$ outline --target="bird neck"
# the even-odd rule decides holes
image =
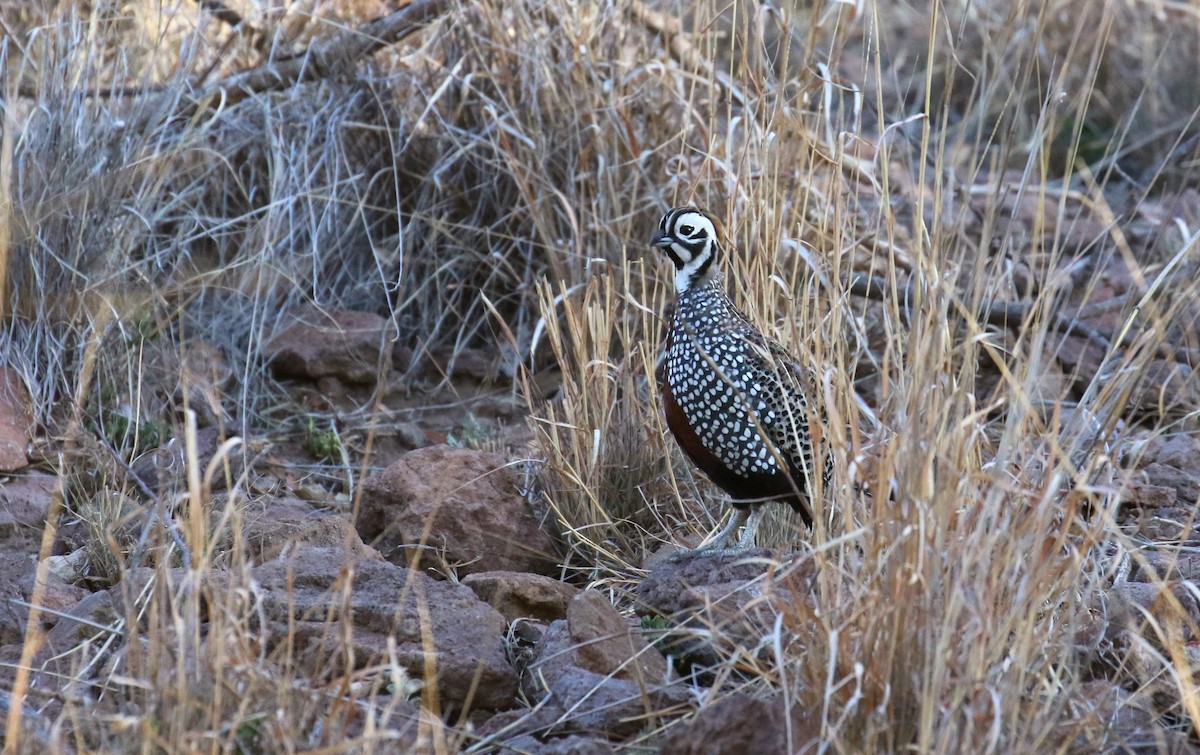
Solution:
[[[681,295],[695,288],[714,283],[720,285],[721,275],[716,261],[719,254],[718,247],[715,243],[710,245],[702,252],[677,269],[675,277],[675,284],[677,295]]]
[[[687,281],[686,286],[681,286],[678,273],[676,277],[677,299],[681,299],[685,296],[695,296],[704,297],[709,295],[716,294],[724,296],[724,283],[723,276],[720,271],[714,268],[709,270],[701,279]]]

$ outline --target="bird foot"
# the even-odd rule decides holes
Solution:
[[[696,548],[681,549],[671,556],[672,559],[690,558],[700,556],[719,556],[736,555],[754,549],[759,518],[754,515],[757,511],[752,512],[745,509],[738,509],[728,525],[719,532],[710,543]],[[746,525],[736,543],[730,544],[733,535],[742,525]]]
[[[685,560],[695,558],[718,558],[742,554],[755,549],[754,543],[745,544],[741,542],[730,545],[714,542],[697,548],[681,548],[669,556],[670,560]]]

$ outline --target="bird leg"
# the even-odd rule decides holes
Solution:
[[[761,504],[752,505],[742,511],[748,511],[745,520],[744,528],[738,542],[729,550],[738,552],[748,550],[755,547],[756,543],[756,534],[761,522],[763,508]]]
[[[735,508],[734,513],[729,523],[707,544],[694,549],[681,549],[678,555],[722,555],[739,553],[754,547],[756,534],[760,520],[760,505]],[[738,529],[744,526],[745,528],[735,544],[730,544]]]
[[[695,550],[698,551],[708,551],[721,550],[728,547],[733,536],[737,531],[741,527],[746,523],[748,516],[748,510],[744,508],[735,508],[734,513],[730,521],[713,539],[710,543]]]

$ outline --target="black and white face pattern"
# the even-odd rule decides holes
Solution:
[[[718,245],[718,233],[716,225],[710,216],[695,207],[682,207],[672,209],[664,215],[651,241],[652,246],[663,250],[676,267],[676,292],[682,294],[707,278],[715,269]]]

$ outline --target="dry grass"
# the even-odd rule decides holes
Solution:
[[[652,379],[671,278],[643,241],[665,208],[693,200],[724,216],[741,253],[728,262],[733,296],[817,372],[835,474],[809,538],[783,517],[766,533],[774,544],[804,540],[802,557],[772,578],[784,590],[801,564],[819,575],[813,599],[785,604],[758,654],[732,650],[722,674],[748,673],[752,690],[783,693],[818,717],[828,751],[1028,752],[1106,747],[1074,702],[1090,673],[1078,644],[1098,595],[1137,546],[1115,526],[1129,396],[1197,292],[1190,218],[1145,239],[1134,228],[1146,199],[1194,186],[1198,145],[1194,77],[1200,18],[1182,4],[1043,2],[591,5],[465,1],[419,35],[359,66],[354,74],[197,111],[190,102],[207,81],[260,62],[262,38],[295,47],[335,26],[338,2],[252,16],[257,35],[236,34],[189,4],[100,4],[69,12],[0,2],[6,92],[0,158],[0,354],[28,380],[49,451],[64,476],[102,464],[103,507],[130,491],[119,464],[78,450],[103,437],[128,462],[160,431],[185,440],[189,410],[228,435],[254,436],[279,426],[282,392],[260,365],[261,340],[301,304],[385,312],[416,357],[482,345],[503,348],[508,374],[562,368],[560,396],[531,406],[542,497],[565,532],[565,563],[585,580],[626,589],[640,578],[642,558],[664,541],[709,531],[721,502],[665,437]],[[347,731],[351,696],[374,715],[353,746],[386,748],[399,669],[374,668],[361,679],[303,668],[258,643],[252,589],[205,591],[209,579],[245,579],[239,515],[249,493],[236,484],[216,504],[193,451],[173,522],[161,509],[131,542],[117,509],[93,520],[112,544],[94,559],[107,578],[148,567],[125,615],[77,649],[73,669],[105,663],[108,685],[60,702],[78,749],[270,751],[336,745]],[[1148,275],[1124,340],[1083,392],[1050,379],[1062,338],[1051,314],[1065,301],[1102,286],[1103,260],[1135,259]],[[1159,668],[1116,671],[1134,685],[1162,676],[1180,729],[1200,730],[1200,702],[1181,628],[1166,623],[1156,638]],[[918,281],[916,301],[866,302],[847,293],[851,271]],[[990,302],[1020,300],[1031,306],[1019,329],[998,332],[975,315]],[[219,376],[187,368],[189,350],[217,347],[225,358]],[[1195,416],[1144,410],[1159,433],[1195,429]],[[426,724],[431,743],[445,749],[467,743]]]

